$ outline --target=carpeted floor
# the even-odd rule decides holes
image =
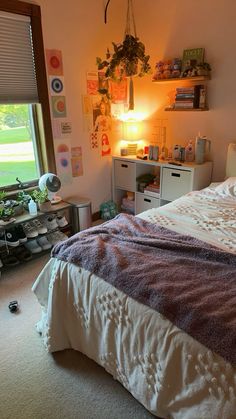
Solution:
[[[46,255],[3,273],[0,279],[0,419],[58,419],[62,418],[71,419],[149,419],[154,417],[143,408],[125,389],[100,367],[92,361],[78,352],[71,350],[56,353],[52,355],[46,352],[41,339],[35,330],[34,326],[40,316],[40,307],[35,297],[31,291],[31,286],[47,259]],[[17,314],[12,314],[8,309],[9,301],[17,299],[21,308]]]

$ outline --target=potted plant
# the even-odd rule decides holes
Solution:
[[[211,67],[209,63],[205,62],[201,64],[197,64],[195,68],[196,68],[197,75],[200,76],[208,76],[211,70]]]
[[[4,206],[4,199],[7,195],[5,191],[1,190],[0,193],[0,208],[3,208]]]
[[[108,49],[106,56],[107,59],[103,60],[99,57],[96,58],[98,69],[100,70],[105,69],[105,77],[117,81],[123,80],[123,77],[128,77],[137,76],[141,77],[151,72],[151,67],[149,63],[148,63],[150,56],[145,54],[145,47],[143,43],[138,40],[140,39],[130,34],[126,34],[124,41],[120,44],[116,44],[112,41],[114,52],[111,54]]]
[[[7,208],[1,207],[0,210],[0,220],[2,220],[5,224],[5,222],[9,222],[13,215],[14,215],[14,211],[13,208]]]
[[[111,79],[118,82],[120,81],[125,77],[130,77],[130,92],[129,109],[133,109],[133,82],[132,77],[137,76],[141,77],[151,72],[151,68],[149,61],[150,56],[145,54],[145,48],[144,44],[140,41],[138,37],[130,34],[126,34],[123,43],[119,44],[112,43],[114,50],[112,54],[107,49],[106,59],[104,60],[97,56],[96,61],[98,70],[105,70],[105,79]],[[102,88],[103,89],[98,89],[99,93],[108,95],[108,89]]]
[[[37,202],[39,208],[41,212],[46,212],[50,211],[51,207],[51,202],[48,198],[48,190],[46,186],[43,190],[38,190],[40,189],[34,190],[31,194],[31,195],[35,202]]]
[[[19,191],[16,198],[17,202],[18,202],[23,205],[24,209],[28,210],[28,206],[29,202],[31,199],[31,198],[30,194],[29,194],[24,191],[20,191],[20,193]]]

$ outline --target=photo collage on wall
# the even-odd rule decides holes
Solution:
[[[83,176],[82,150],[81,146],[71,147],[72,124],[68,119],[67,112],[65,90],[63,66],[62,53],[60,50],[50,49],[46,49],[46,57],[48,78],[52,117],[52,123],[57,171],[57,173],[63,185],[71,183],[73,177]]]
[[[86,81],[87,83],[87,94],[83,95],[82,99],[84,122],[84,130],[89,132],[90,145],[90,149],[99,153],[102,157],[111,155],[112,141],[112,133],[115,129],[116,120],[118,120],[120,114],[124,112],[127,106],[127,80],[125,79],[119,83],[117,82],[108,81],[104,76],[104,72],[100,71],[91,71],[87,73]]]

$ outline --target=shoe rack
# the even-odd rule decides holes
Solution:
[[[72,205],[63,201],[60,202],[60,203],[52,205],[52,209],[46,212],[38,211],[37,215],[31,215],[26,211],[22,214],[18,216],[15,216],[15,220],[11,223],[7,224],[4,226],[0,226],[0,232],[4,232],[4,234],[10,231],[17,229],[18,226],[23,225],[37,219],[43,223],[44,217],[54,216],[55,214],[65,216],[68,224],[63,227],[57,226],[57,228],[48,230],[45,234],[40,234],[34,238],[28,238],[27,241],[16,246],[12,246],[9,244],[0,244],[0,273],[2,269],[2,271],[26,262],[42,255],[50,252],[53,246],[49,249],[40,251],[39,253],[33,253],[29,250],[25,248],[25,243],[29,243],[34,240],[54,234],[59,231],[65,234],[69,237],[75,233],[74,228]],[[12,262],[15,260],[16,263],[8,264],[4,263],[4,261]]]

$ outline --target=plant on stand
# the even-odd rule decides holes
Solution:
[[[3,191],[0,191],[0,208],[3,208],[4,206],[4,199],[5,199],[7,195],[5,191],[1,190]]]
[[[14,219],[12,219],[13,214],[14,216],[14,212],[13,208],[7,208],[1,207],[0,210],[0,221],[3,221],[0,224],[0,225],[6,223],[11,222],[9,221],[14,221]]]
[[[51,202],[48,197],[48,190],[46,186],[43,190],[38,190],[40,189],[34,190],[31,194],[31,195],[35,202],[37,202],[39,208],[41,212],[46,212],[50,211],[51,207]]]

